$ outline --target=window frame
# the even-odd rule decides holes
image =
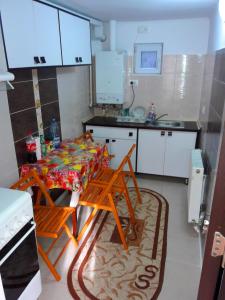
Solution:
[[[163,48],[163,43],[135,43],[134,46],[134,73],[139,74],[153,74],[151,75],[157,74],[161,74],[162,70],[162,66]],[[142,53],[144,52],[157,52],[156,67],[150,68],[152,67],[142,67],[141,65]]]

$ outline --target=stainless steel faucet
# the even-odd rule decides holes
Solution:
[[[163,114],[157,117],[156,118],[154,121],[155,122],[162,118],[166,116],[168,116],[168,114]]]

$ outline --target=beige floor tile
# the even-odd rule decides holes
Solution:
[[[167,257],[163,287],[158,300],[193,300],[197,299],[198,284],[200,277],[200,269],[199,242],[197,233],[194,231],[191,225],[187,224],[187,187],[183,181],[154,176],[147,176],[138,176],[138,183],[140,187],[148,188],[160,193],[166,198],[169,204],[168,240]],[[40,258],[43,287],[43,291],[39,300],[45,300],[52,299],[57,300],[72,299],[67,288],[67,273],[71,260],[77,251],[72,244],[71,244],[60,261],[57,268],[62,277],[61,282],[56,282]]]

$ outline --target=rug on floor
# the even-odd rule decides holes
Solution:
[[[167,239],[168,212],[169,208],[166,199],[161,195],[149,189],[141,189],[142,204],[136,204],[136,194],[134,189],[130,187],[129,192],[133,206],[135,206],[135,217],[137,221],[135,226],[130,225],[128,217],[126,203],[124,199],[120,200],[117,205],[120,217],[126,232],[126,236],[129,247],[127,253],[118,238],[118,234],[112,213],[106,212],[99,212],[88,232],[73,260],[69,269],[67,279],[69,291],[74,299],[98,299],[102,300],[117,299],[123,300],[128,299],[134,300],[157,299],[162,287],[164,275],[164,270],[166,257]]]

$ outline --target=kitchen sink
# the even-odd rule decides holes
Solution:
[[[154,127],[158,127],[175,128],[184,128],[184,122],[182,121],[166,120],[158,120],[160,121],[156,121],[153,123],[147,123],[148,126]]]
[[[116,120],[118,122],[122,122],[137,123],[144,123],[146,122],[146,118],[145,117],[141,117],[127,116],[118,116]]]

